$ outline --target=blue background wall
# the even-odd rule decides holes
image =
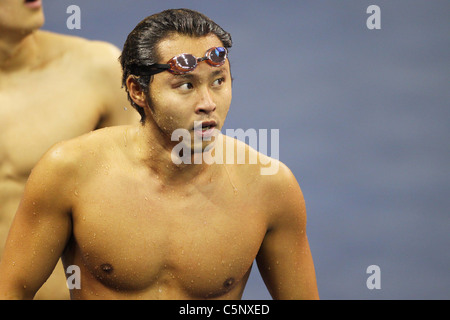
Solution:
[[[308,234],[315,264],[321,299],[450,299],[450,217],[450,145],[450,85],[450,2],[437,0],[357,1],[273,1],[222,1],[68,0],[44,1],[45,30],[111,42],[121,49],[128,34],[140,20],[151,14],[169,8],[185,7],[197,10],[207,15],[232,34],[234,44],[230,54],[234,79],[233,100],[225,128],[280,129],[280,160],[289,166],[297,178],[305,197],[308,214]],[[271,299],[255,267],[244,294],[244,299]],[[81,30],[70,30],[66,27],[67,7],[73,3],[81,8]],[[366,26],[367,6],[377,4],[381,10],[381,30],[369,30]],[[368,290],[366,267],[377,264],[381,270],[381,289]]]

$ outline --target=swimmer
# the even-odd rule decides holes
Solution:
[[[120,64],[117,60],[120,55],[120,50],[110,44],[57,34],[40,30],[44,22],[44,16],[41,1],[9,0],[0,0],[0,255],[1,257],[9,229],[23,193],[26,181],[33,167],[47,150],[57,142],[78,136],[100,127],[123,124],[139,123],[139,117],[131,110],[127,112],[123,109],[128,103],[126,95],[121,88],[120,80],[121,76]],[[64,271],[60,263],[55,272],[35,297],[39,299],[68,299],[69,295]]]
[[[250,164],[223,163],[177,164],[172,161],[172,150],[179,141],[172,141],[171,134],[177,129],[187,130],[191,136],[207,134],[208,130],[222,128],[231,103],[232,81],[228,59],[231,36],[206,16],[188,9],[165,10],[146,18],[128,35],[122,53],[123,80],[131,103],[141,116],[141,124],[106,128],[57,144],[48,151],[32,172],[8,237],[3,259],[0,264],[0,299],[31,299],[47,278],[61,255],[65,268],[75,265],[80,271],[81,286],[70,289],[72,299],[241,299],[254,259],[273,299],[319,299],[313,261],[306,234],[306,212],[302,192],[292,172],[282,162],[274,175],[261,175],[261,168],[266,161]],[[222,139],[233,145],[244,145],[249,155],[264,156],[238,140],[222,135]],[[210,152],[216,139],[201,141],[201,153]],[[198,130],[193,126],[199,120],[205,128]],[[190,157],[197,155],[193,148]]]

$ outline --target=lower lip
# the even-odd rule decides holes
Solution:
[[[37,9],[41,8],[42,4],[42,1],[40,0],[36,0],[38,1],[30,2],[25,2],[25,6],[31,9]]]
[[[202,137],[203,138],[209,138],[213,136],[214,136],[215,130],[216,132],[216,127],[210,127],[209,129],[205,130],[195,130],[195,134]]]

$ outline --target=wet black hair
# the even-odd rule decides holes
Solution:
[[[130,75],[134,75],[137,82],[145,94],[150,104],[149,93],[149,88],[151,76],[144,74],[145,66],[156,63],[161,63],[157,48],[158,44],[166,38],[176,33],[193,37],[201,37],[210,34],[216,35],[222,43],[228,50],[232,45],[231,35],[209,18],[203,14],[190,9],[169,9],[150,16],[141,21],[137,25],[129,35],[126,40],[119,60],[121,64],[123,73],[122,78],[122,85],[127,91],[128,99],[141,116],[141,122],[145,122],[145,113],[142,107],[138,106],[131,98],[126,85],[126,80]]]

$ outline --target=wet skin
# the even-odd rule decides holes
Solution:
[[[170,134],[174,129],[183,128],[194,134],[192,122],[214,119],[220,128],[224,123],[231,101],[231,78],[228,63],[218,69],[201,62],[190,77],[175,77],[167,72],[156,75],[151,88],[152,110],[146,105],[145,97],[136,90],[131,90],[132,98],[146,108],[148,121],[143,125],[106,128],[57,145],[51,149],[33,171],[7,241],[4,260],[0,263],[0,297],[30,298],[44,281],[61,255],[65,266],[78,265],[81,272],[81,289],[71,289],[72,299],[237,299],[241,298],[253,261],[257,260],[262,275],[272,296],[277,299],[313,299],[318,297],[313,264],[306,235],[306,214],[302,193],[295,178],[287,167],[281,163],[277,173],[270,176],[261,176],[261,164],[226,164],[175,165],[171,159],[171,149],[179,142],[170,141]],[[222,45],[216,36],[197,38],[179,36],[168,39],[160,45],[162,60],[166,61],[182,51],[201,57],[208,48]],[[234,145],[243,143],[224,136],[226,141]],[[34,266],[33,270],[27,270],[31,257]],[[257,152],[246,146],[248,154]]]
[[[0,257],[1,257],[11,224],[22,197],[27,179],[32,169],[48,149],[59,141],[71,139],[101,127],[138,122],[138,116],[131,110],[127,112],[123,109],[128,103],[126,96],[120,85],[120,66],[116,58],[120,55],[119,50],[110,44],[73,37],[65,36],[38,30],[45,23],[42,8],[29,9],[23,0],[1,0],[0,5]],[[54,274],[48,280],[36,296],[41,299],[69,299],[69,294],[66,284],[65,273],[60,263]]]

